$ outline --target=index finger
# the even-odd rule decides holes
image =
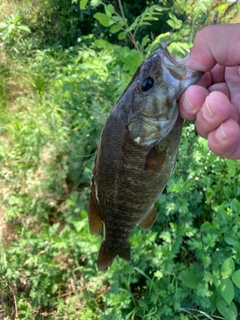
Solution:
[[[240,24],[223,24],[221,25],[212,25],[205,27],[199,31],[196,37],[187,62],[185,63],[190,69],[202,71],[206,72],[211,70],[217,63],[222,66],[234,66],[240,64],[240,58],[239,54],[240,50]]]

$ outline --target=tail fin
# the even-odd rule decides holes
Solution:
[[[130,259],[130,250],[129,246],[122,249],[118,251],[117,250],[115,251],[107,250],[105,245],[105,241],[104,240],[100,248],[97,262],[97,266],[99,271],[106,271],[108,268],[113,262],[114,258],[118,255],[123,259],[127,261],[131,260]]]

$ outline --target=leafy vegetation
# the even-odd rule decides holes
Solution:
[[[240,169],[239,162],[219,158],[210,153],[206,142],[195,134],[193,124],[185,123],[177,165],[164,193],[157,202],[158,218],[152,229],[145,232],[136,226],[130,240],[132,256],[130,264],[118,258],[105,274],[98,273],[95,263],[101,239],[90,236],[87,217],[89,189],[94,156],[100,133],[108,114],[140,63],[163,41],[167,43],[172,53],[182,56],[190,49],[196,31],[213,20],[214,10],[219,10],[219,22],[238,21],[239,4],[222,1],[134,1],[129,4],[118,1],[107,2],[82,0],[54,1],[13,1],[3,1],[0,5],[0,177],[0,238],[0,315],[13,319],[170,319],[178,320],[199,319],[237,319],[240,306]]]

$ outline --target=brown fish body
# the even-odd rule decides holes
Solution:
[[[131,82],[113,109],[107,120],[101,136],[96,155],[92,181],[89,209],[89,221],[91,234],[100,235],[103,222],[105,227],[104,240],[100,249],[97,263],[99,270],[105,271],[117,255],[127,260],[130,260],[129,237],[136,223],[145,229],[151,227],[156,218],[155,201],[162,192],[174,168],[180,141],[183,121],[178,114],[177,101],[183,91],[200,77],[200,73],[189,71],[186,67],[178,65],[171,57],[164,46],[150,56],[140,67],[134,76]]]

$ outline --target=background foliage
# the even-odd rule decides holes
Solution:
[[[238,319],[240,306],[240,209],[239,162],[218,158],[209,152],[206,142],[195,134],[193,124],[185,124],[176,169],[158,203],[158,219],[151,230],[145,232],[136,227],[130,239],[132,256],[130,264],[117,258],[110,270],[103,274],[97,271],[95,263],[101,240],[90,235],[87,218],[89,187],[94,156],[100,133],[108,114],[138,66],[162,41],[166,42],[171,52],[183,56],[187,53],[198,30],[213,19],[214,11],[218,10],[220,23],[239,21],[238,2],[189,0],[165,1],[142,1],[136,0],[131,2],[87,0],[40,0],[26,1],[3,1],[0,5],[0,105],[0,238],[0,317],[24,319],[164,319],[184,320],[191,319]]]

